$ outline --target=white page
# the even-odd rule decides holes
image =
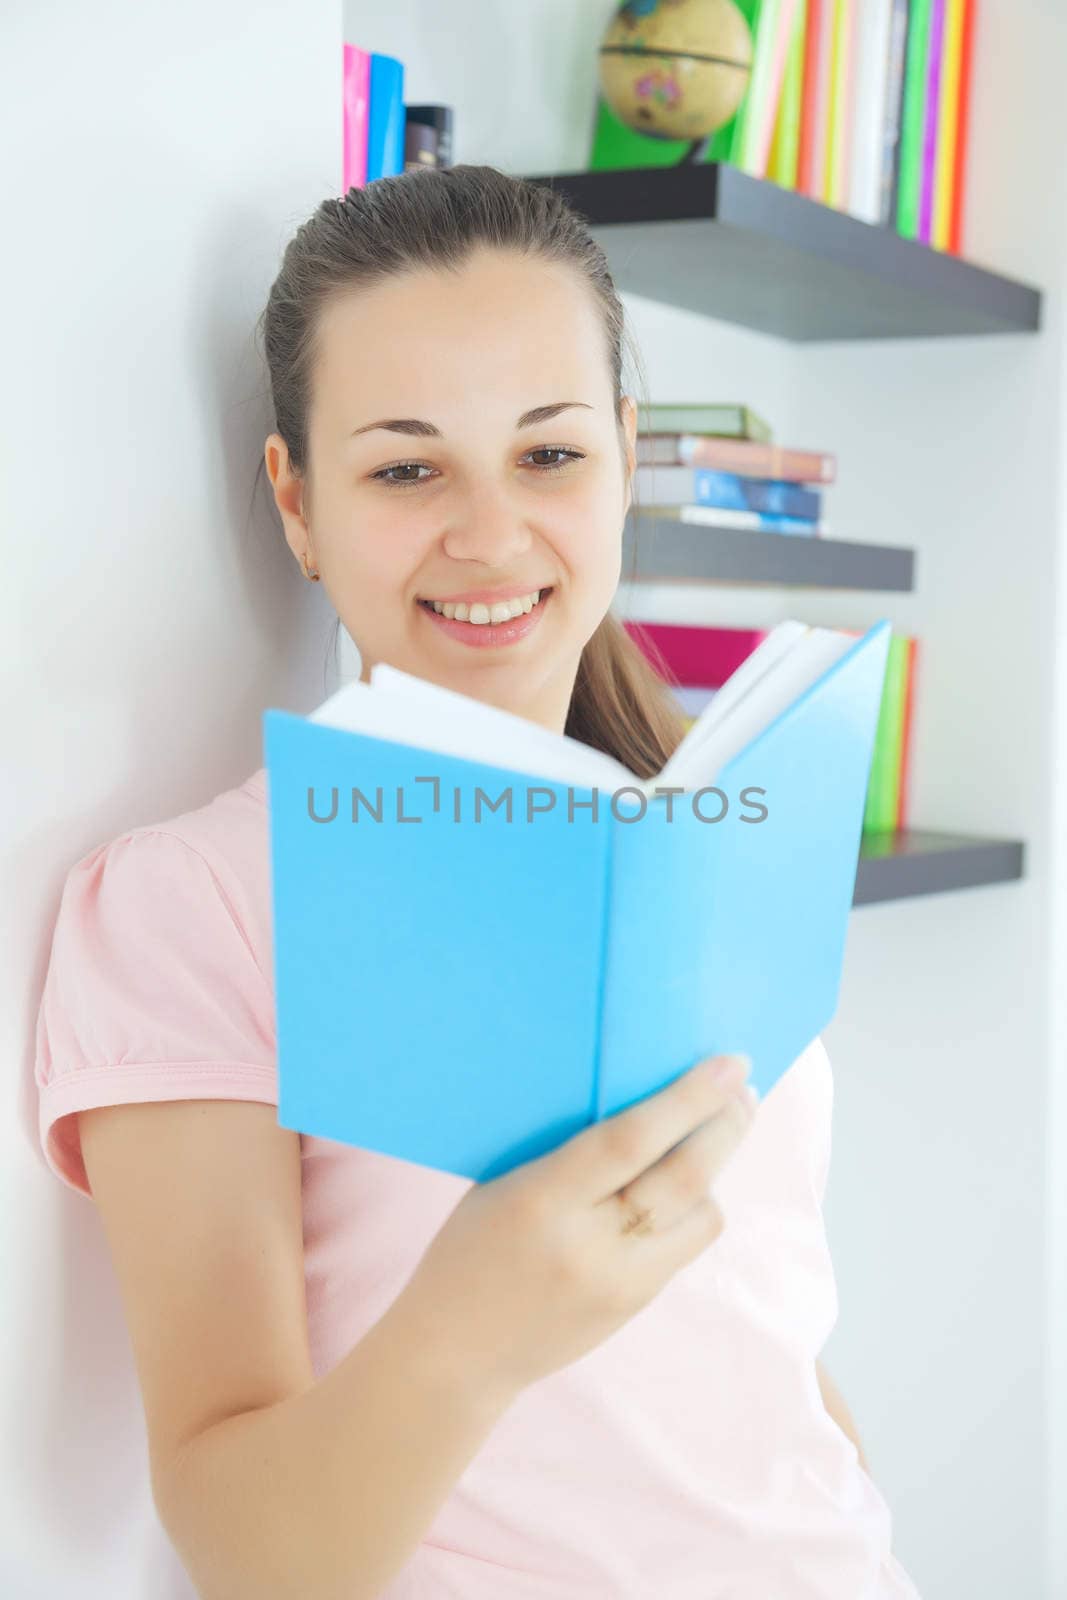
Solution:
[[[735,713],[735,709],[778,664],[792,652],[798,642],[812,631],[806,624],[790,620],[777,625],[760,644],[740,665],[717,692],[713,701],[702,711],[653,783],[676,785],[678,772],[701,770],[700,753],[713,730]]]
[[[834,630],[812,628],[772,668],[737,706],[727,722],[714,729],[687,761],[676,766],[673,757],[657,781],[691,789],[713,784],[717,773],[752,742],[852,647],[857,641]],[[675,775],[667,779],[671,767]]]
[[[578,741],[553,733],[528,720],[381,663],[372,667],[370,685],[357,680],[334,693],[308,719],[392,742],[415,745],[428,751],[479,761],[533,777],[581,787],[613,789],[637,781],[624,765]]]
[[[856,642],[851,636],[790,621],[779,624],[723,685],[657,776],[641,781],[621,763],[580,741],[550,731],[523,718],[381,662],[371,669],[371,683],[351,682],[326,700],[309,716],[310,720],[394,742],[490,764],[531,777],[609,792],[628,785],[652,795],[658,785],[691,790],[713,783],[717,772],[771,723]]]

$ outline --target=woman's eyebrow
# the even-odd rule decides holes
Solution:
[[[417,419],[385,419],[353,429],[351,437],[377,429],[391,431],[421,437],[443,437],[442,431],[430,422]],[[587,409],[595,409],[584,402],[558,402],[534,408],[522,414],[517,420],[516,427],[521,429],[547,421],[569,407],[581,406]]]

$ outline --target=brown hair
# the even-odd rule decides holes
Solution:
[[[627,333],[623,309],[601,248],[591,237],[584,219],[552,188],[507,175],[494,167],[462,164],[444,168],[422,168],[375,180],[338,198],[327,198],[291,238],[256,329],[262,329],[278,434],[285,440],[294,472],[306,474],[308,462],[307,430],[318,318],[330,297],[417,268],[456,272],[476,247],[491,246],[572,265],[589,283],[602,318],[623,465],[627,461],[621,410],[623,340],[641,373],[640,355]],[[680,707],[616,617],[609,610],[582,650],[564,733],[613,756],[641,778],[654,777],[680,741],[686,726]]]

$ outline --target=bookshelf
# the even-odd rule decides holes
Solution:
[[[959,336],[1036,331],[1040,326],[1042,296],[1039,290],[854,217],[727,164],[704,163],[670,167],[530,176],[527,181],[552,187],[587,218],[592,233],[605,252],[616,285],[624,291],[794,341]]]
[[[907,547],[882,546],[831,539],[716,528],[636,510],[628,515],[623,531],[622,576],[644,582],[671,580],[795,585],[889,591],[910,591],[914,588],[915,552]]]
[[[655,168],[530,175],[527,181],[552,187],[586,218],[620,290],[792,341],[949,337],[1034,332],[1041,327],[1043,297],[1039,289],[866,222],[727,164],[707,163]],[[724,530],[634,510],[625,520],[622,569],[624,579],[785,585],[905,592],[914,590],[916,555],[910,548]],[[1021,879],[1024,869],[1024,842],[911,829],[862,836],[853,907]]]

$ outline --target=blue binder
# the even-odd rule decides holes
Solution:
[[[738,1051],[753,1058],[752,1081],[763,1097],[831,1019],[836,1009],[890,629],[882,620],[855,643],[716,773],[711,793],[617,797],[497,765],[354,732],[273,708],[263,712],[269,799],[280,1124],[485,1182],[552,1149],[584,1127],[660,1089],[705,1055]]]

